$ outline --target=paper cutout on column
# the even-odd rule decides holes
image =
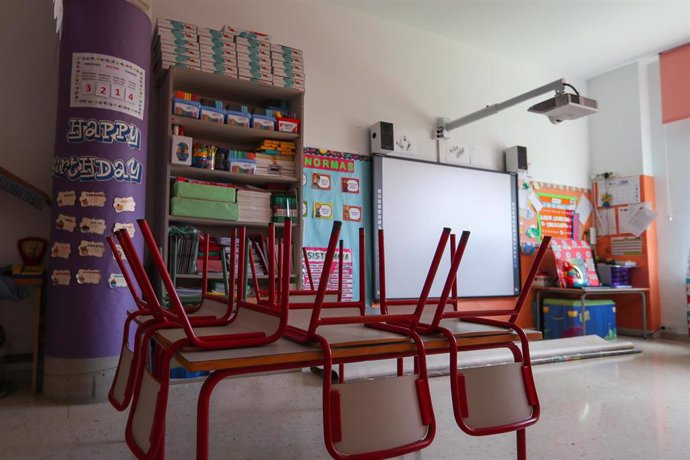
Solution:
[[[81,192],[79,199],[80,205],[83,207],[104,207],[106,203],[107,198],[104,192]]]
[[[110,288],[127,287],[127,284],[125,279],[123,275],[118,273],[111,273],[109,276],[108,281],[108,285]]]
[[[131,223],[115,223],[113,227],[113,232],[116,232],[121,229],[126,229],[127,232],[131,238],[133,238],[135,233],[135,229],[133,224]]]
[[[53,270],[51,277],[51,281],[54,286],[70,286],[71,276],[70,270],[66,269],[60,270]]]
[[[134,212],[135,210],[136,204],[133,197],[115,197],[113,203],[114,210],[118,213],[125,212]]]
[[[103,257],[105,251],[105,247],[103,242],[92,241],[82,240],[79,245],[78,250],[80,256],[89,257]]]
[[[59,258],[68,259],[71,253],[71,244],[69,243],[54,242],[51,248],[51,257],[55,258]]]
[[[81,233],[87,233],[103,235],[106,229],[106,223],[104,219],[98,219],[86,217],[82,217],[80,224],[80,229]]]
[[[56,220],[56,228],[60,230],[64,230],[69,232],[73,232],[77,224],[76,217],[59,214]]]
[[[123,260],[127,260],[124,252],[121,246],[121,245],[116,243],[115,245],[121,259]],[[115,259],[115,255],[113,254],[110,255]]]
[[[59,191],[57,197],[56,202],[58,207],[74,206],[76,203],[76,192],[73,190],[69,191]]]
[[[96,269],[79,269],[77,273],[76,278],[78,284],[99,284],[101,280],[102,276],[100,270]]]

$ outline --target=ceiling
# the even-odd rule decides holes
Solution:
[[[659,52],[690,41],[690,0],[333,0],[338,3],[391,21],[427,31],[474,46],[557,70],[568,78],[589,78],[639,58],[653,55]]]

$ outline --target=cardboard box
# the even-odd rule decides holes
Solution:
[[[296,80],[300,80],[305,81],[305,76],[303,72],[295,70],[283,69],[277,68],[273,68],[273,75],[278,76],[295,79]]]
[[[270,80],[264,80],[257,78],[244,76],[240,76],[238,73],[238,79],[247,81],[251,81],[255,83],[262,84],[270,86],[273,84]]]
[[[237,78],[237,71],[229,71],[217,70],[206,68],[200,68],[199,70],[203,71],[204,72],[213,74],[226,76],[228,77]]]
[[[226,124],[233,126],[246,127],[251,127],[251,114],[242,112],[230,111],[226,111]]]
[[[200,106],[199,102],[184,99],[174,98],[173,101],[173,114],[176,115],[192,118],[199,118]],[[191,155],[191,149],[190,152]]]
[[[245,37],[237,36],[234,43],[245,47],[260,50],[258,49],[264,50],[269,52],[271,51],[271,47],[270,43],[246,38]]]
[[[234,203],[175,197],[170,198],[170,211],[171,215],[221,220],[238,221],[238,205]]]
[[[154,43],[155,46],[165,45],[177,47],[182,47],[190,49],[199,50],[199,46],[198,42],[186,39],[178,38],[167,36],[164,37],[158,36]]]
[[[178,30],[174,30],[159,28],[157,32],[159,39],[164,40],[185,40],[189,41],[198,42],[198,37],[196,33]]]
[[[275,118],[271,117],[264,116],[258,115],[252,115],[251,127],[253,128],[265,130],[270,131],[275,131]]]
[[[273,51],[271,53],[271,59],[274,61],[278,61],[290,63],[294,63],[303,65],[305,60],[300,56],[287,55]]]
[[[271,38],[270,36],[262,33],[247,30],[237,29],[237,33],[239,37],[247,38],[249,39],[266,42],[270,42]]]
[[[178,179],[173,183],[172,194],[173,197],[234,203],[236,202],[236,189],[233,185],[187,179]]]
[[[273,76],[273,83],[275,86],[279,86],[287,88],[293,88],[303,90],[305,85],[304,81],[283,77],[277,76]]]
[[[247,55],[247,57],[270,59],[271,55],[270,51],[265,49],[253,48],[238,44],[236,47],[237,52],[242,54]]]
[[[220,47],[234,49],[236,45],[232,42],[220,39],[201,36],[199,36],[198,41],[200,45],[215,47]]]
[[[237,33],[227,31],[219,30],[208,28],[203,28],[199,27],[197,31],[198,37],[206,37],[212,39],[220,40],[230,42],[234,42],[235,37]]]
[[[158,18],[156,24],[159,29],[162,28],[173,30],[193,33],[197,33],[197,26],[192,24],[174,20]]]
[[[180,67],[189,68],[197,70],[200,70],[200,66],[191,64],[174,62],[163,60],[164,61],[160,61],[160,68],[164,70],[166,70],[170,68],[171,67]]]
[[[260,64],[270,66],[271,64],[271,60],[265,57],[253,55],[249,55],[245,53],[237,52],[237,58],[238,62],[244,62],[248,64]]]
[[[225,110],[222,110],[211,107],[203,106],[202,104],[200,111],[200,119],[209,122],[223,124],[225,121]]]
[[[580,336],[584,334],[595,334],[606,339],[615,339],[617,335],[615,303],[611,300],[585,300],[584,325],[583,329],[583,322],[581,304],[580,300],[576,299],[547,298],[542,302],[544,339]]]
[[[200,51],[209,54],[213,54],[222,55],[231,54],[235,57],[235,48],[233,43],[227,43],[233,46],[223,46],[201,45],[199,47]]]
[[[270,72],[263,72],[260,70],[253,70],[241,67],[238,66],[238,76],[249,77],[268,81],[272,81],[273,77]]]
[[[272,60],[271,62],[274,69],[294,70],[304,72],[304,65],[302,64],[291,62],[286,62],[282,61]]]
[[[191,166],[191,157],[193,140],[191,137],[183,136],[173,135],[171,149],[171,163],[175,164]]]
[[[202,60],[201,66],[202,70],[227,72],[237,74],[237,66],[231,62],[227,60],[223,63],[214,63]]]
[[[199,50],[191,49],[184,47],[179,47],[163,44],[161,44],[160,49],[161,53],[165,52],[166,53],[170,53],[183,56],[187,56],[199,59],[200,54]]]
[[[271,44],[271,51],[272,51],[286,55],[290,55],[299,57],[303,57],[303,51],[301,50],[277,44]]]
[[[272,72],[272,67],[264,63],[243,61],[238,61],[238,68],[253,71],[257,71],[269,74],[273,73]]]
[[[200,66],[200,59],[193,57],[174,54],[173,53],[161,52],[161,60],[164,61],[184,63],[197,66]]]
[[[202,63],[211,64],[221,64],[219,65],[237,67],[239,62],[231,57],[219,56],[205,53],[201,53],[200,59]]]

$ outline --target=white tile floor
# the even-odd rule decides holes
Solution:
[[[643,354],[534,366],[543,416],[527,433],[529,457],[533,459],[690,459],[690,344],[657,340],[633,340]],[[227,380],[218,386],[213,400],[211,446],[212,458],[237,459],[313,459],[329,458],[322,442],[320,380],[307,372]],[[23,390],[0,400],[0,459],[111,459],[132,458],[122,437],[127,414],[117,412],[107,403],[78,406],[57,405]],[[431,447],[406,458],[443,459],[514,459],[514,434],[473,439],[458,430],[454,422],[448,395],[448,377],[436,377],[431,382],[438,432]],[[193,459],[195,442],[195,405],[200,383],[172,386],[169,413],[167,455],[169,459]]]

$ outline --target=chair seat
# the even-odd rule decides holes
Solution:
[[[427,434],[429,426],[424,423],[420,407],[420,397],[427,397],[418,393],[417,383],[420,376],[413,374],[405,376],[370,380],[339,384],[333,384],[331,392],[332,408],[334,404],[339,410],[335,410],[331,418],[336,433],[340,427],[340,436],[334,437],[334,445],[341,452],[351,455],[369,452],[378,452],[413,444],[423,439]]]

